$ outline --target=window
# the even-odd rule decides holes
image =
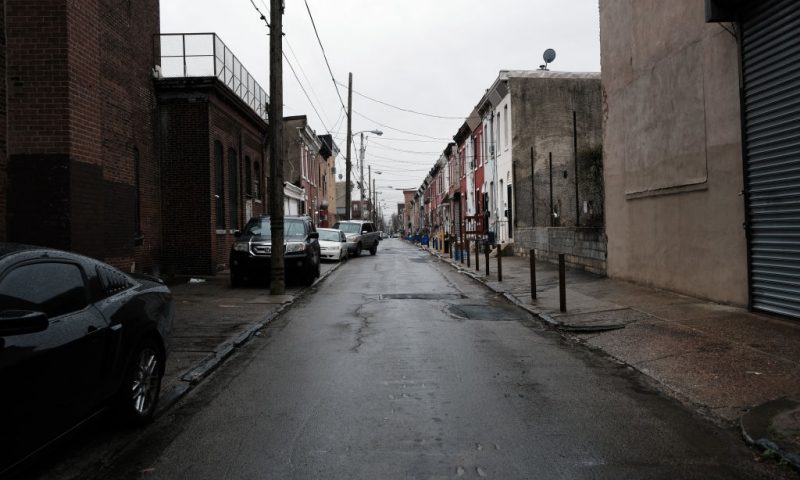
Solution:
[[[230,213],[231,220],[230,222],[231,228],[238,229],[240,224],[239,219],[239,201],[240,203],[238,186],[239,174],[239,164],[236,150],[232,149],[228,149],[228,161],[229,177],[228,181],[229,191]]]
[[[120,271],[106,266],[97,266],[96,269],[103,293],[102,297],[104,298],[126,290],[134,286],[130,280],[129,277]]]
[[[498,111],[496,120],[497,124],[496,132],[497,146],[498,150],[502,148],[500,133],[501,129],[501,119],[500,114]],[[498,154],[500,153],[496,153],[496,155]]]
[[[21,310],[42,311],[50,317],[55,317],[84,309],[88,304],[86,291],[82,272],[77,265],[68,263],[45,262],[20,266],[9,273],[0,283],[0,303],[3,310]],[[30,286],[36,284],[36,289]]]
[[[215,141],[214,144],[215,168],[215,192],[216,214],[216,229],[225,229],[224,175],[223,146],[219,141]]]
[[[250,156],[245,156],[245,179],[244,183],[245,187],[245,194],[249,196],[253,195],[252,169]]]
[[[504,142],[507,149],[509,141],[508,136],[509,127],[508,116],[508,105],[505,105],[504,108]]]
[[[253,190],[253,194],[255,198],[260,199],[261,195],[260,185],[261,175],[259,162],[255,162],[253,170],[254,177]]]

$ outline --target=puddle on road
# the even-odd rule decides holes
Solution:
[[[523,312],[513,309],[509,309],[488,305],[460,305],[450,304],[447,309],[449,314],[460,319],[488,321],[523,321],[528,318]]]
[[[396,294],[380,294],[378,297],[379,300],[460,300],[468,297],[458,293],[398,293]]]

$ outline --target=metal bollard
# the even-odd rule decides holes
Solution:
[[[460,262],[463,266],[464,262],[464,246],[463,237],[461,242],[459,242]]]
[[[498,246],[497,257],[498,278],[498,282],[502,282],[502,252],[500,248]]]
[[[480,272],[480,242],[476,240],[476,254],[475,258],[476,272]]]
[[[467,267],[469,268],[471,267],[470,260],[470,245],[468,237],[465,241],[465,246],[467,258]]]
[[[565,254],[558,254],[559,280],[559,294],[560,312],[566,312],[567,308],[566,303],[565,278]]]
[[[490,269],[489,265],[490,261],[490,246],[487,244],[485,248],[485,258],[486,272],[486,276],[489,277],[490,275]]]
[[[536,292],[536,275],[535,266],[536,262],[535,257],[535,250],[531,249],[529,252],[530,260],[530,275],[531,293],[531,297],[534,301],[537,295]]]

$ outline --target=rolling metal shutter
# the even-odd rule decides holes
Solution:
[[[742,11],[742,63],[744,94],[743,114],[745,142],[745,170],[747,193],[747,216],[749,233],[750,281],[752,308],[800,318],[800,6],[796,0],[761,0],[753,2]]]

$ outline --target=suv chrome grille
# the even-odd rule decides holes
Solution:
[[[254,244],[251,246],[251,250],[254,255],[269,255],[271,252],[271,245],[258,244]]]

